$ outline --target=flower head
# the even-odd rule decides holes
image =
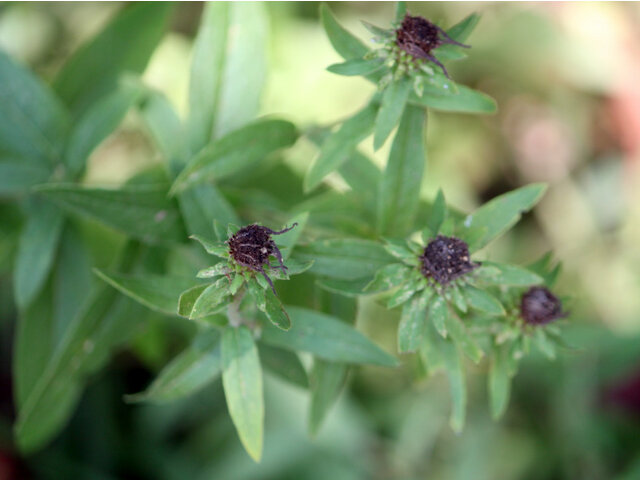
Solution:
[[[432,278],[441,285],[446,285],[452,281],[477,268],[479,264],[471,262],[468,245],[463,241],[457,238],[439,235],[429,242],[420,258],[421,264],[421,273],[427,278]]]
[[[520,313],[525,322],[530,325],[541,325],[549,323],[560,318],[564,317],[568,314],[562,311],[562,302],[546,288],[541,286],[533,286],[522,295],[520,306]]]

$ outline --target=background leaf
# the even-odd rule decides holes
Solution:
[[[381,233],[400,237],[409,232],[419,203],[419,195],[425,164],[426,155],[423,141],[425,118],[425,113],[421,108],[407,106],[393,143],[385,171],[380,184],[378,227]]]
[[[67,62],[57,76],[53,84],[55,91],[76,117],[80,115],[95,102],[115,89],[121,74],[125,72],[138,73],[143,72],[153,52],[163,36],[172,8],[171,3],[154,3],[130,4],[121,10],[101,32],[89,42],[81,46]]]
[[[165,366],[146,390],[138,394],[126,396],[128,401],[141,401],[155,403],[167,403],[194,394],[219,376],[222,370],[222,361],[220,335],[216,330],[208,329],[199,333],[193,340],[189,347],[173,358],[169,364]]]
[[[40,192],[63,208],[75,213],[88,216],[140,240],[151,243],[170,244],[184,241],[186,236],[179,212],[174,202],[167,199],[165,188],[158,186],[123,186],[118,189],[89,188],[70,184],[50,184],[37,187]]]
[[[261,363],[264,368],[269,370],[283,379],[293,384],[306,389],[309,385],[307,374],[305,369],[297,354],[290,351],[260,343],[259,342],[258,349]]]
[[[192,153],[196,153],[210,141],[252,120],[257,114],[266,71],[266,56],[265,49],[267,44],[268,20],[264,5],[258,2],[219,3],[213,2],[207,4],[203,12],[200,26],[194,47],[189,90],[189,117],[187,123]]]
[[[309,418],[309,430],[312,436],[317,434],[329,410],[334,404],[343,388],[346,381],[348,368],[345,364],[327,361],[319,359],[315,359],[311,376],[311,398]]]
[[[34,201],[29,208],[29,216],[21,234],[14,270],[14,293],[18,307],[24,309],[36,295],[43,285],[53,264],[64,223],[63,213],[54,205],[40,199]]]
[[[260,460],[262,454],[264,429],[264,405],[262,379],[262,374],[258,352],[251,333],[244,325],[237,328],[230,327],[225,329],[222,336],[223,380],[225,395],[229,412],[243,445],[249,454],[256,462]]]
[[[60,161],[65,136],[69,126],[68,114],[58,100],[41,81],[8,57],[4,52],[0,51],[0,98],[2,102],[2,115],[0,115],[0,151],[21,158],[25,158],[32,162],[39,161],[42,165],[51,167]]]

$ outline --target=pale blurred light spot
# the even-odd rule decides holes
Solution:
[[[34,5],[16,3],[7,6],[0,17],[0,48],[13,57],[25,63],[32,63],[36,61],[44,54],[55,34],[55,29],[52,17]]]

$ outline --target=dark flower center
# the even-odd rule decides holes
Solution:
[[[281,253],[271,236],[284,233],[294,228],[298,223],[294,223],[291,227],[279,231],[275,231],[266,227],[254,224],[243,227],[234,234],[227,242],[229,246],[229,252],[232,258],[239,264],[262,274],[268,282],[275,294],[275,290],[271,280],[267,275],[263,266],[266,265],[270,268],[269,257],[273,255],[278,260],[280,269],[286,275],[286,268],[283,262]]]
[[[478,267],[480,265],[470,261],[470,256],[468,246],[465,242],[457,238],[439,235],[425,247],[423,255],[419,257],[422,263],[421,272],[426,278],[432,278],[443,286]]]
[[[562,310],[562,306],[561,301],[546,288],[539,286],[535,286],[530,288],[527,292],[523,294],[520,307],[522,317],[527,324],[536,325],[547,324],[559,318],[567,316]]]

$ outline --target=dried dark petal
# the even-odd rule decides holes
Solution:
[[[399,48],[403,50],[416,59],[426,59],[431,61],[440,67],[445,75],[448,77],[448,73],[444,67],[431,52],[443,44],[450,44],[468,48],[469,46],[458,42],[450,38],[441,28],[422,17],[406,14],[403,20],[400,28],[396,30],[396,42]]]
[[[270,268],[269,257],[274,256],[278,260],[280,269],[286,275],[286,268],[283,262],[281,253],[271,236],[282,234],[294,228],[298,223],[294,223],[291,227],[278,231],[256,224],[249,225],[242,228],[231,237],[227,242],[229,246],[229,252],[231,256],[238,264],[246,267],[263,275],[271,287],[275,294],[276,293],[272,282],[264,270],[264,265]]]
[[[561,301],[546,288],[539,286],[535,286],[530,288],[527,292],[523,294],[521,301],[520,309],[522,317],[527,324],[534,325],[540,325],[549,323],[555,320],[567,316],[562,310]]]
[[[445,285],[471,271],[479,266],[479,264],[471,262],[468,246],[465,242],[457,238],[439,235],[426,246],[423,254],[419,257],[422,263],[421,272],[426,278],[432,278],[440,284]]]

